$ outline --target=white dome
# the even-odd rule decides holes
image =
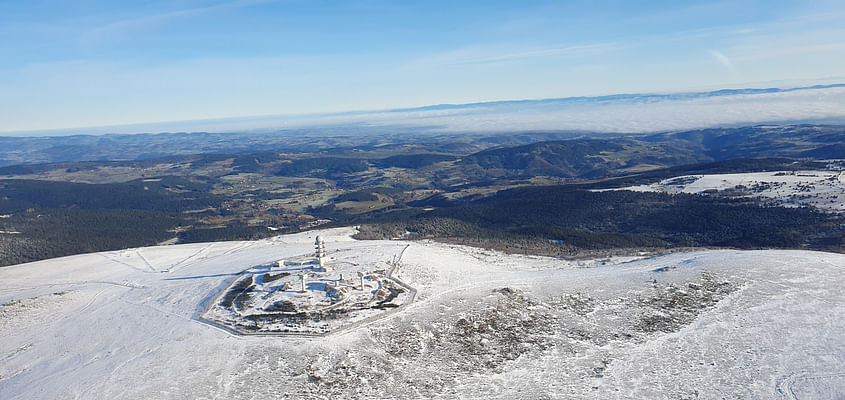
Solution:
[[[323,237],[318,235],[316,238],[315,244],[316,243],[320,243],[324,242]]]

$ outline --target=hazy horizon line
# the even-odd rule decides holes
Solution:
[[[442,103],[410,107],[343,111],[297,114],[271,114],[223,117],[203,119],[162,121],[109,125],[15,131],[0,131],[0,137],[36,138],[79,136],[132,135],[138,134],[221,133],[285,130],[292,129],[334,127],[345,124],[352,125],[367,124],[367,121],[348,122],[338,121],[333,123],[328,119],[341,117],[390,115],[404,113],[443,111],[455,111],[496,106],[538,105],[556,103],[587,104],[591,102],[622,102],[629,100],[657,99],[666,101],[677,100],[688,100],[715,97],[785,93],[800,91],[845,88],[845,82],[837,82],[788,87],[756,87],[744,86],[707,90],[687,90],[667,92],[635,92],[588,96],[576,96],[495,100],[460,103]],[[259,123],[263,121],[265,125],[246,126],[247,123]],[[560,130],[578,130],[569,128]]]

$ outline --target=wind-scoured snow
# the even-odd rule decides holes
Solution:
[[[429,242],[351,240],[352,229],[334,229],[283,236],[254,242],[226,242],[143,248],[54,259],[0,269],[0,399],[175,399],[328,398],[832,398],[845,396],[845,319],[845,255],[804,251],[702,251],[657,257],[571,261],[540,257],[507,255],[487,250]],[[401,311],[322,338],[239,336],[201,321],[199,317],[212,299],[246,268],[311,255],[316,234],[324,236],[329,254],[338,260],[353,259],[355,263],[384,263],[400,257],[394,276],[417,289],[416,299]]]

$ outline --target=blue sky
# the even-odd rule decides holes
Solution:
[[[780,86],[845,80],[845,3],[838,1],[553,1],[418,1],[148,1],[33,0],[27,1],[0,1],[0,132],[5,132],[273,114],[305,114],[512,99],[547,98],[638,92],[666,92],[744,86]]]

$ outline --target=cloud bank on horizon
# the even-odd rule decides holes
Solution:
[[[811,87],[786,90],[704,92],[669,95],[627,95],[514,102],[497,102],[451,107],[437,107],[355,115],[340,115],[313,121],[312,124],[367,124],[376,126],[423,127],[435,131],[468,132],[511,132],[539,130],[544,131],[578,131],[634,133],[773,123],[845,123],[845,85],[836,84],[822,87]]]
[[[310,2],[275,0],[96,1],[29,0],[0,2],[0,134],[11,132],[284,114],[293,115],[415,107],[429,104],[589,96],[618,93],[697,91],[713,88],[807,84],[845,80],[845,3],[831,0],[804,2],[788,0],[693,0],[681,2],[580,1],[524,0],[398,2],[386,0],[335,2]],[[589,107],[582,110],[545,113],[531,124],[547,126],[555,121],[564,129],[607,129],[598,121],[578,122],[580,113],[593,113]],[[615,111],[629,113],[632,129],[644,129],[650,118],[627,106]],[[462,129],[455,118],[447,123],[428,115],[415,117]],[[507,123],[490,115],[479,122],[493,124]],[[743,118],[759,121],[758,111],[749,110]]]
[[[764,124],[811,123],[845,124],[845,84],[828,85],[787,89],[749,89],[669,94],[624,94],[609,96],[493,102],[457,105],[441,105],[407,109],[294,116],[265,116],[194,121],[186,121],[75,129],[39,132],[44,136],[79,134],[185,132],[212,132],[304,130],[342,132],[345,127],[354,128],[354,132],[420,132],[489,133],[539,131],[579,131],[605,133],[634,133]]]

